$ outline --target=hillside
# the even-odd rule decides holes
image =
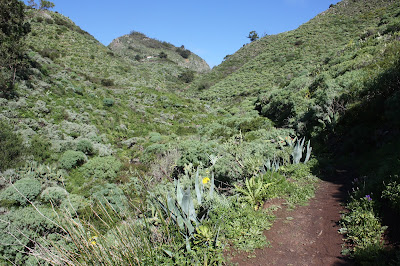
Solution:
[[[142,33],[136,32],[131,33],[120,37],[112,41],[108,47],[117,54],[134,63],[138,62],[150,64],[153,63],[161,64],[160,63],[168,64],[166,63],[174,64],[201,73],[208,72],[210,69],[207,63],[197,55],[186,49],[183,47],[176,47],[169,43],[156,40],[148,37]]]
[[[352,198],[348,206],[349,212],[340,222],[347,246],[344,252],[359,262],[373,263],[382,260],[398,262],[398,249],[387,251],[381,243],[385,227],[381,206],[389,206],[389,216],[397,217],[399,208],[399,158],[400,2],[371,0],[364,1],[344,0],[293,31],[266,37],[246,45],[210,72],[204,60],[187,50],[136,32],[117,38],[107,48],[66,17],[56,12],[25,7],[24,18],[31,30],[24,38],[21,67],[15,73],[13,91],[0,100],[0,263],[35,265],[47,262],[56,265],[138,265],[183,265],[196,264],[219,265],[227,262],[226,251],[253,251],[269,244],[263,232],[269,229],[274,220],[274,210],[286,206],[291,210],[311,199],[323,175],[335,176],[335,170],[342,166],[354,173]],[[263,201],[284,202],[262,211]],[[360,225],[360,219],[369,222]],[[4,50],[0,41],[0,53]]]
[[[275,88],[284,86],[296,77],[312,75],[318,65],[322,65],[327,58],[333,57],[351,41],[354,41],[370,28],[376,28],[387,8],[396,3],[396,1],[349,1],[340,2],[301,26],[295,30],[275,35],[266,36],[243,47],[231,56],[230,54],[223,63],[214,68],[212,72],[202,77],[192,88],[196,89],[203,84],[213,85],[209,89],[202,91],[204,99],[232,98],[232,100],[245,96],[256,96],[260,93]]]

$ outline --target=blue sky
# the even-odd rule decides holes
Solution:
[[[206,60],[210,67],[220,64],[224,57],[235,52],[244,44],[249,42],[248,36],[249,32],[255,30],[259,35],[268,34],[275,34],[294,29],[329,8],[329,4],[337,4],[338,0],[248,0],[244,1],[230,0],[211,0],[191,1],[171,0],[167,1],[155,0],[128,1],[118,0],[106,1],[96,0],[52,0],[55,5],[54,10],[70,18],[79,26],[90,33],[104,45],[108,45],[113,39],[129,33],[133,30],[141,32],[152,38],[169,42],[177,46],[185,45],[185,47]]]

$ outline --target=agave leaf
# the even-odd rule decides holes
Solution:
[[[312,149],[312,147],[310,145],[310,140],[308,141],[307,150],[306,157],[304,161],[304,163],[307,163],[309,161]]]
[[[177,197],[177,201],[180,206],[182,206],[183,193],[182,190],[179,179],[178,179],[176,183],[176,189]]]
[[[201,205],[202,203],[202,189],[200,189],[199,180],[199,168],[197,168],[197,170],[195,178],[195,188],[198,204]]]
[[[211,178],[210,184],[209,197],[211,199],[213,198],[214,188],[215,184],[214,186],[214,173],[212,173]]]

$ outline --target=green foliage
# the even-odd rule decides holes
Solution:
[[[47,203],[49,203],[59,206],[63,200],[64,200],[68,197],[68,193],[64,188],[56,186],[57,187],[48,187],[42,192],[40,196],[41,200]]]
[[[247,37],[248,38],[249,38],[251,42],[255,41],[259,39],[259,37],[256,31],[251,31]]]
[[[53,2],[45,0],[40,0],[40,7],[38,7],[42,10],[47,10],[53,8],[54,8],[55,4]]]
[[[194,71],[188,70],[184,72],[179,75],[178,78],[182,81],[186,83],[189,83],[193,81],[195,76],[194,75]]]
[[[115,101],[113,100],[115,99],[109,98],[104,98],[103,101],[103,105],[107,107],[111,107],[113,106]]]
[[[382,198],[387,200],[393,209],[400,213],[400,183],[399,185],[397,181],[392,181],[394,182],[391,182],[385,186],[385,190],[382,191]],[[395,176],[395,179],[398,179],[398,176]]]
[[[91,141],[87,139],[82,139],[80,140],[79,140],[76,146],[76,148],[77,150],[82,152],[86,154],[87,155],[93,155],[95,151],[93,145]]]
[[[87,158],[85,154],[81,151],[79,151],[67,150],[67,151],[63,153],[59,160],[60,167],[65,169],[68,170],[78,167],[85,163],[87,160]]]
[[[190,54],[191,56],[191,51],[188,50],[184,48],[180,47],[181,48],[177,48],[176,51],[179,55],[186,59],[189,58]]]
[[[0,153],[0,171],[3,171],[9,168],[16,167],[22,160],[22,156],[24,153],[25,148],[22,143],[22,138],[17,134],[13,132],[13,128],[9,125],[3,121],[0,121],[0,148],[1,146]]]
[[[29,149],[29,153],[33,155],[36,162],[42,163],[48,161],[51,157],[52,152],[51,148],[51,144],[49,140],[45,139],[39,135],[35,135],[31,140]]]
[[[81,167],[82,172],[84,177],[88,179],[94,178],[96,179],[112,181],[116,178],[119,171],[122,165],[122,163],[116,158],[112,156],[108,156],[104,157],[95,157],[91,159]]]
[[[169,56],[164,52],[162,52],[158,55],[159,57],[160,58],[165,59]]]
[[[107,184],[103,186],[96,186],[92,188],[92,198],[96,200],[97,202],[105,207],[110,206],[115,212],[119,213],[119,215],[123,216],[126,211],[128,206],[128,202],[123,192],[117,185],[113,184]]]
[[[345,234],[347,243],[351,246],[355,247],[353,250],[349,249],[345,250],[346,253],[350,253],[357,258],[365,260],[367,257],[369,261],[380,253],[383,248],[383,244],[382,235],[387,227],[381,225],[379,218],[376,215],[374,209],[374,201],[368,194],[366,196],[358,199],[354,199],[347,207],[350,211],[342,216],[340,233]]]
[[[11,262],[17,265],[25,265],[26,261],[29,257],[28,248],[34,248],[37,242],[44,245],[46,240],[52,239],[53,241],[61,238],[56,234],[61,232],[53,221],[55,218],[55,214],[51,208],[40,208],[36,209],[31,206],[22,208],[19,208],[13,211],[3,215],[0,221],[0,240],[2,244],[0,247],[0,257],[5,261]]]
[[[1,20],[0,29],[0,97],[10,98],[15,95],[14,86],[16,79],[16,72],[21,71],[24,67],[24,63],[23,56],[25,47],[24,46],[24,38],[30,31],[30,24],[25,21],[24,3],[17,0],[6,0],[0,2],[0,22]]]
[[[41,182],[36,179],[27,177],[19,180],[14,183],[9,185],[5,190],[1,192],[0,196],[0,200],[8,205],[16,204],[19,205],[26,205],[30,201],[34,201],[41,191]]]
[[[253,206],[255,210],[258,210],[261,205],[266,198],[268,191],[269,186],[273,184],[274,183],[264,183],[264,179],[260,176],[254,176],[249,179],[245,179],[245,184],[246,185],[242,186],[235,185],[235,192],[241,193],[241,197],[238,199],[245,201],[251,205],[249,206]]]

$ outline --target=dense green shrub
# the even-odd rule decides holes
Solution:
[[[87,155],[92,155],[94,153],[94,149],[93,145],[91,141],[87,139],[83,139],[79,140],[76,146],[76,148],[77,150],[82,152],[86,154]]]
[[[190,54],[191,56],[191,51],[181,47],[180,47],[176,49],[176,52],[184,58],[186,59],[189,58]]]
[[[182,81],[186,83],[189,83],[193,81],[195,77],[194,72],[195,71],[188,70],[184,72],[179,75],[178,78]]]
[[[180,168],[187,164],[191,163],[196,167],[201,164],[207,166],[210,164],[209,159],[209,155],[215,154],[214,149],[215,143],[211,142],[207,142],[198,140],[188,140],[180,143],[181,157],[177,164]]]
[[[110,98],[104,98],[103,101],[104,106],[109,107],[113,106],[114,104],[114,99]]]
[[[101,82],[102,85],[107,87],[114,86],[114,81],[110,79],[102,79]]]
[[[91,159],[85,164],[82,167],[83,176],[86,178],[94,178],[108,180],[113,181],[117,176],[117,174],[123,164],[116,158],[112,156],[107,156],[105,157],[96,157]]]
[[[15,204],[24,205],[28,203],[28,201],[33,201],[39,194],[41,190],[41,183],[37,179],[29,178],[22,178],[14,183],[13,185],[8,186],[5,190],[1,192],[0,196],[0,200],[8,205],[9,204]]]
[[[6,123],[0,120],[0,148],[1,146],[0,153],[0,172],[10,168],[17,166],[22,160],[22,156],[24,152],[24,147],[22,143],[22,138],[18,134],[14,133],[12,127]]]
[[[59,160],[60,167],[69,170],[76,167],[80,166],[85,162],[87,161],[87,157],[86,156],[83,152],[79,151],[67,150],[67,151],[63,153],[63,154]]]
[[[30,144],[29,153],[33,155],[36,162],[42,163],[50,159],[52,153],[51,149],[51,145],[50,141],[37,134],[31,139]]]
[[[68,196],[68,193],[64,188],[60,187],[56,186],[58,187],[49,187],[44,190],[41,194],[40,196],[41,200],[45,202],[50,203],[57,205],[60,205],[63,200]]]
[[[71,214],[73,215],[71,216],[75,216],[75,214],[79,214],[83,213],[86,209],[90,209],[91,203],[91,202],[82,196],[80,195],[73,194],[69,194],[66,198],[65,197],[61,203],[60,208],[60,209],[64,211],[64,210]]]
[[[107,206],[109,203],[113,209],[118,213],[121,213],[121,216],[127,209],[127,200],[123,192],[117,185],[113,184],[107,184],[103,186],[97,186],[92,189],[92,197],[104,206]]]
[[[42,237],[46,238],[51,236],[53,241],[60,239],[57,235],[57,227],[54,222],[50,221],[55,219],[55,212],[50,208],[40,208],[36,209],[32,206],[16,209],[12,212],[9,212],[3,215],[0,220],[0,262],[7,264],[11,262],[17,265],[26,265],[26,261],[29,257],[27,247],[34,248],[36,240],[44,244],[41,240]]]
[[[160,58],[166,59],[168,56],[165,52],[162,52],[158,55],[159,57]]]

